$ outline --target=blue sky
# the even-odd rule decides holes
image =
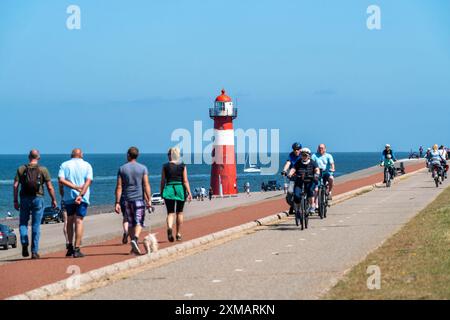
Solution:
[[[261,0],[257,1],[105,0],[1,0],[0,8],[0,153],[25,153],[33,146],[45,153],[67,153],[76,145],[88,152],[123,152],[129,145],[138,145],[143,152],[163,152],[171,145],[170,134],[176,128],[193,129],[193,120],[203,120],[205,128],[212,125],[207,112],[222,87],[238,102],[239,114],[234,127],[280,129],[281,147],[287,150],[294,140],[312,146],[324,141],[333,151],[376,151],[389,142],[398,150],[408,150],[421,144],[450,144],[450,1],[411,0],[379,1],[349,0],[337,1]],[[371,31],[366,28],[367,7],[372,4],[380,5],[382,30]],[[68,30],[66,9],[71,3],[81,7],[81,30]]]

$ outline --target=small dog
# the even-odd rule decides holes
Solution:
[[[158,242],[156,238],[156,234],[149,233],[146,237],[145,237],[143,242],[146,250],[146,253],[149,254],[158,250]]]

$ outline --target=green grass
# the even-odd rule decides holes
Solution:
[[[436,199],[409,222],[397,233],[390,238],[379,248],[367,256],[365,260],[356,266],[333,288],[325,295],[323,299],[450,299],[450,188],[446,188]],[[366,273],[367,267],[371,265],[377,265],[381,272],[381,288],[371,290],[367,289],[367,280],[370,275]]]

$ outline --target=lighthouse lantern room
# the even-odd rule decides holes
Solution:
[[[237,193],[237,181],[234,142],[234,136],[233,121],[237,116],[237,108],[233,106],[233,103],[230,97],[226,95],[225,90],[222,90],[221,94],[215,99],[214,107],[209,109],[209,115],[214,121],[214,135],[212,155],[211,180],[210,182],[214,195],[232,195]]]

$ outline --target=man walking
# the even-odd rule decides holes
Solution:
[[[82,150],[77,148],[72,151],[71,160],[65,162],[61,164],[58,176],[59,182],[64,188],[64,198],[63,199],[67,214],[67,230],[68,240],[66,257],[72,256],[77,259],[85,256],[80,250],[80,247],[84,230],[83,221],[86,215],[89,204],[90,190],[90,186],[93,180],[93,170],[91,165],[87,162],[83,160],[83,155]],[[74,241],[74,232],[75,234],[75,244]]]
[[[14,205],[15,209],[20,211],[20,225],[19,229],[22,248],[22,257],[29,257],[28,244],[29,246],[28,229],[28,225],[30,214],[32,218],[32,243],[31,247],[32,255],[32,259],[39,259],[40,257],[38,253],[39,249],[40,227],[44,209],[44,184],[45,184],[52,200],[52,207],[56,208],[57,204],[54,190],[48,170],[44,166],[39,166],[40,154],[38,150],[31,150],[28,157],[29,163],[18,168],[14,181]],[[19,201],[19,184],[20,186],[20,204]]]
[[[139,151],[136,147],[129,147],[127,154],[127,163],[120,167],[117,176],[115,212],[118,214],[123,213],[124,221],[128,221],[128,231],[131,237],[131,244],[132,252],[139,255],[141,254],[138,243],[139,236],[144,226],[145,214],[146,207],[151,207],[151,190],[148,177],[148,171],[147,167],[137,162]],[[124,239],[127,239],[128,235],[124,233]]]

